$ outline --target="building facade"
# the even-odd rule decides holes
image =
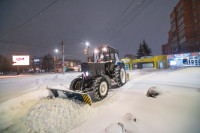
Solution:
[[[168,43],[163,45],[162,46],[162,53],[165,54],[175,54],[180,53],[195,52],[200,51],[200,0],[179,0],[178,4],[175,7],[172,12],[170,16],[171,28],[169,32],[168,33],[169,38],[168,39]]]
[[[157,56],[149,56],[143,57],[139,59],[135,59],[127,58],[121,59],[122,63],[123,61],[125,65],[125,69],[128,70],[138,69],[147,68],[156,68],[154,69],[168,68],[168,64],[167,55],[159,55]]]

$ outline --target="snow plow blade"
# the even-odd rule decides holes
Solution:
[[[51,88],[47,88],[53,95],[55,97],[59,97],[59,94],[60,92],[64,94],[67,98],[72,99],[78,100],[86,103],[90,105],[92,104],[92,102],[91,98],[88,94],[80,92],[73,91],[69,90],[62,90]]]

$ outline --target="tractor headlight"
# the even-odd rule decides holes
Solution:
[[[107,52],[107,48],[105,47],[104,46],[102,50],[105,52]]]
[[[99,52],[96,48],[94,51],[95,54],[99,53]]]
[[[89,76],[89,72],[88,71],[84,73],[86,74],[84,75]]]

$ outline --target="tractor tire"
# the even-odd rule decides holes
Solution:
[[[70,90],[81,90],[82,80],[81,78],[76,78],[71,82],[70,86]]]
[[[119,65],[115,67],[114,70],[114,79],[117,84],[119,87],[124,85],[126,82],[126,74],[125,67],[124,67],[120,65]]]
[[[109,85],[106,79],[102,78],[98,81],[97,79],[95,82],[93,86],[94,88],[94,96],[95,100],[99,101],[103,99],[108,95]]]

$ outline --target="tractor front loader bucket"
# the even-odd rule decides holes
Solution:
[[[73,99],[81,101],[86,103],[90,105],[92,104],[92,102],[91,98],[88,94],[80,92],[68,90],[63,90],[52,88],[47,88],[53,95],[55,97],[59,97],[59,94],[62,93],[69,99]]]

